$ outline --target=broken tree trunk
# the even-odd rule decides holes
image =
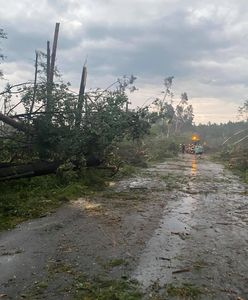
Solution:
[[[47,71],[46,69],[47,73],[47,83],[46,81],[47,96],[46,111],[47,113],[50,109],[51,103],[51,93],[50,76],[50,43],[51,42],[47,41]]]
[[[38,161],[36,162],[19,165],[13,165],[0,168],[0,181],[4,181],[14,179],[30,177],[45,175],[53,173],[55,173],[59,166],[60,166],[61,162],[52,162],[42,161]]]
[[[83,110],[84,97],[86,84],[87,74],[87,67],[84,65],[82,73],[81,81],[80,86],[78,102],[77,110],[76,119],[75,123],[76,127],[79,127],[81,123]]]
[[[37,81],[38,65],[38,51],[36,51],[35,54],[36,54],[35,63],[35,68],[34,83],[34,89],[32,101],[29,113],[32,114],[35,101],[37,88]]]
[[[18,130],[18,131],[22,131],[23,132],[28,133],[30,132],[30,128],[24,124],[20,122],[18,122],[7,116],[1,113],[0,114],[0,121],[1,121],[6,124]]]
[[[50,82],[53,83],[54,72],[55,68],[55,64],[56,56],[57,46],[59,30],[60,23],[56,23],[54,35],[53,46],[51,58],[50,76]]]
[[[49,84],[50,76],[50,68],[51,58],[50,54],[51,56],[50,51],[50,41],[47,41],[47,71],[46,69],[47,73],[47,85]]]
[[[46,111],[49,113],[54,110],[53,109],[54,105],[52,97],[53,80],[55,71],[55,65],[57,46],[59,30],[60,23],[56,23],[54,35],[53,46],[51,57],[50,56],[50,44],[48,40],[47,45],[47,104]],[[48,115],[49,118],[51,118],[51,115]]]

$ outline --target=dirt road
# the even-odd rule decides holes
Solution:
[[[182,158],[159,164],[144,170],[140,174],[119,182],[110,183],[110,187],[105,191],[81,198],[60,208],[58,211],[40,219],[24,223],[13,230],[0,233],[0,298],[9,299],[87,299],[81,297],[82,283],[99,277],[119,279],[128,278],[136,279],[143,292],[143,299],[248,299],[248,209],[247,186],[220,165],[204,159],[196,159],[192,156],[186,155]]]

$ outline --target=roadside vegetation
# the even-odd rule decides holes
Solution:
[[[245,104],[239,112],[243,111],[242,112],[241,116],[243,120],[238,122],[229,122],[225,124],[211,124],[211,123],[204,125],[200,124],[194,128],[196,132],[198,132],[204,142],[206,143],[204,147],[207,153],[211,155],[212,159],[216,160],[224,164],[226,167],[239,176],[248,184],[248,124],[245,109]]]
[[[105,180],[107,176],[100,170],[90,170],[92,169],[79,173],[74,172],[64,173],[62,176],[54,174],[37,177],[20,179],[16,180],[1,182],[0,185],[1,194],[0,209],[0,230],[11,228],[23,221],[32,218],[41,217],[47,215],[60,205],[80,196],[91,195],[104,188],[106,184]]]
[[[142,149],[139,143],[131,141],[125,141],[116,146],[115,161],[119,169],[117,174],[113,168],[89,167],[84,167],[79,170],[74,170],[71,165],[64,165],[59,168],[55,174],[50,174],[41,176],[4,181],[0,182],[0,187],[1,193],[0,200],[0,230],[11,228],[23,221],[33,218],[42,217],[52,212],[62,204],[79,197],[88,196],[92,196],[106,189],[110,181],[120,180],[121,178],[134,175],[140,172],[140,168],[145,168],[152,163],[164,161],[165,159],[175,157],[178,153],[179,146],[178,141],[172,138],[161,140],[157,136],[153,137],[147,136],[143,141]]]
[[[106,183],[117,173],[119,177],[129,175],[153,162],[161,161],[176,156],[178,152],[181,132],[192,126],[194,116],[192,107],[189,103],[187,93],[182,93],[180,99],[174,99],[174,94],[172,89],[173,81],[173,75],[164,79],[163,90],[160,97],[154,98],[152,107],[144,106],[134,109],[130,109],[128,95],[136,90],[136,77],[132,75],[119,78],[107,88],[97,88],[86,91],[87,75],[87,65],[83,66],[80,86],[78,94],[71,90],[71,84],[64,81],[56,65],[56,50],[59,31],[59,22],[55,27],[53,48],[48,41],[46,52],[35,50],[35,58],[34,79],[20,84],[7,83],[0,95],[1,106],[3,109],[0,113],[0,186],[1,193],[0,200],[0,230],[9,228],[26,219],[43,216],[64,202],[91,192],[95,192],[96,188],[103,189]],[[0,39],[7,37],[3,30],[0,30]]]
[[[248,147],[232,147],[229,149],[225,149],[220,153],[217,156],[218,159],[225,164],[228,169],[229,169],[237,175],[241,177],[244,182],[248,183]]]

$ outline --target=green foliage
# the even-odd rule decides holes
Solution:
[[[243,105],[240,107],[239,108],[239,113],[242,118],[247,121],[248,121],[248,100],[245,100]]]
[[[169,158],[177,156],[179,151],[179,145],[183,139],[182,137],[171,137],[169,138],[165,137],[161,138],[156,132],[151,135],[147,136],[142,139],[138,141],[132,141],[126,140],[116,144],[111,150],[114,157],[118,157],[118,160],[122,162],[122,165],[120,169],[121,176],[128,176],[134,174],[138,168],[143,167],[141,168],[147,167],[149,162],[160,162],[164,161]]]
[[[120,173],[117,175],[120,177],[126,177],[134,175],[136,172],[137,174],[137,167],[136,167],[132,165],[124,164],[122,168],[121,166]]]
[[[177,155],[179,151],[179,139],[178,141],[175,137],[165,138],[167,137],[162,138],[157,136],[153,137],[147,137],[145,140],[145,145],[147,156],[147,160],[149,161],[156,162],[160,162],[173,157],[177,156]]]
[[[230,122],[223,124],[210,123],[206,124],[200,124],[192,128],[193,132],[197,132],[199,134],[202,141],[206,141],[209,146],[210,147],[214,149],[212,150],[217,150],[219,151],[222,146],[223,142],[228,138],[232,136],[233,136],[227,144],[227,145],[231,144],[235,141],[236,141],[239,136],[238,135],[234,136],[233,135],[239,131],[247,129],[247,122],[231,122],[230,120]]]
[[[138,141],[129,140],[125,140],[117,144],[115,149],[114,150],[120,161],[121,161],[130,168],[131,166],[136,167],[146,167],[146,158],[144,149],[143,144],[141,141],[143,141],[143,139]]]
[[[101,91],[97,90],[86,96],[92,101],[87,101],[84,108],[82,121],[79,127],[75,124],[77,109],[77,97],[70,92],[68,84],[61,83],[53,85],[52,96],[53,110],[49,113],[42,108],[46,105],[47,97],[47,90],[46,83],[41,81],[36,88],[35,107],[41,107],[39,111],[31,115],[29,114],[31,103],[33,100],[34,90],[34,86],[24,86],[20,93],[23,104],[26,110],[26,114],[22,115],[24,123],[31,127],[29,136],[22,134],[22,144],[17,143],[15,132],[11,132],[11,139],[8,143],[8,148],[5,141],[0,141],[0,145],[4,150],[4,155],[0,158],[3,161],[13,157],[17,151],[21,157],[21,148],[29,148],[29,159],[36,159],[64,161],[69,160],[74,161],[79,159],[80,161],[91,155],[103,160],[107,151],[111,144],[124,138],[133,140],[140,139],[149,132],[150,125],[148,121],[148,110],[145,108],[134,111],[126,110],[126,104],[128,99],[123,88],[118,88],[113,91]],[[9,90],[6,94],[10,102],[13,95]]]
[[[219,160],[225,163],[228,168],[241,177],[244,181],[248,183],[248,150],[247,146],[242,146],[238,145],[240,146],[236,146],[225,148],[220,152],[218,153],[217,158]]]
[[[161,135],[165,135],[165,134],[169,137],[171,133],[177,134],[183,130],[187,130],[191,128],[194,117],[192,105],[189,105],[188,101],[188,96],[185,92],[181,94],[181,98],[176,106],[173,100],[174,95],[172,89],[173,76],[170,77],[165,78],[164,82],[165,90],[162,92],[163,96],[155,99],[153,103],[157,111],[157,112],[151,114],[151,119],[153,123],[157,122],[160,126],[160,131]]]
[[[149,130],[151,126],[149,122],[149,112],[147,107],[143,108],[140,108],[136,111],[129,111],[127,117],[128,126],[128,130],[126,134],[127,138],[134,140],[138,140],[142,138],[149,133]]]
[[[103,170],[88,170],[84,169],[78,173],[71,171],[63,172],[63,177],[61,174],[57,175],[50,175],[25,179],[14,180],[9,182],[4,182],[0,183],[1,196],[0,201],[0,230],[9,228],[14,226],[20,222],[32,218],[39,217],[57,207],[63,202],[86,194],[91,193],[95,190],[103,189],[105,186],[105,176]]]

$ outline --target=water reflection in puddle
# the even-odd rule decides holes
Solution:
[[[14,258],[15,260],[16,255],[2,255],[4,256],[0,256],[0,265],[3,264],[11,262]]]
[[[191,166],[191,175],[194,176],[196,175],[197,169],[197,163],[195,155],[192,159]]]
[[[195,204],[196,200],[190,196],[185,196],[180,203],[175,203],[169,208],[170,212],[168,214],[168,207],[165,211],[159,227],[154,233],[152,237],[149,241],[143,253],[140,258],[139,264],[133,276],[140,282],[145,289],[149,287],[152,283],[157,282],[161,285],[169,282],[172,276],[172,272],[177,266],[178,262],[176,258],[183,249],[185,242],[184,238],[187,238],[190,234],[190,229],[194,224],[190,214],[195,208]]]

